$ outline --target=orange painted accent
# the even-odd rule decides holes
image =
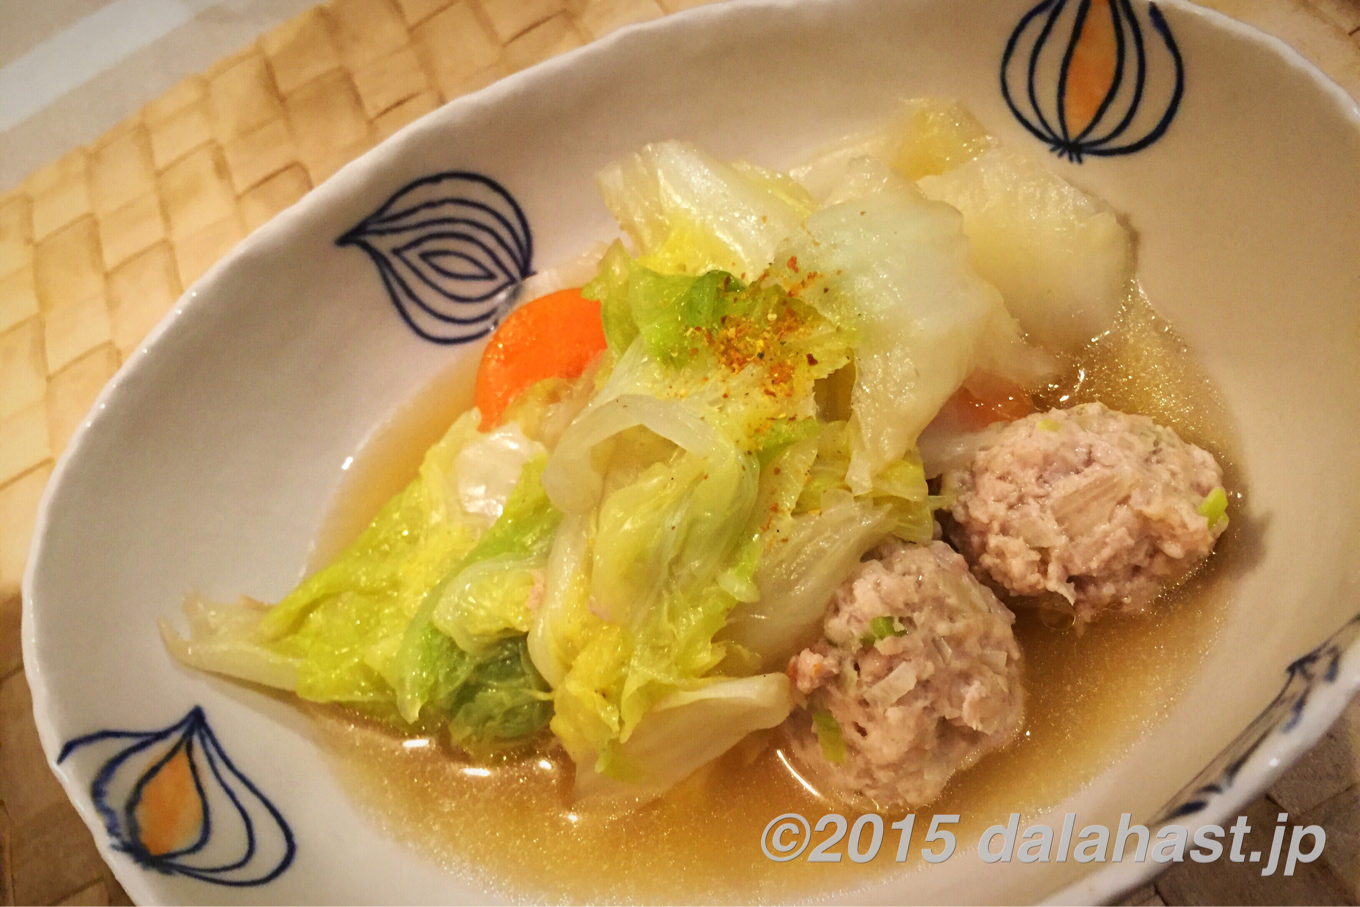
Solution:
[[[159,855],[179,850],[192,844],[200,833],[203,818],[201,801],[197,793],[186,747],[181,747],[178,752],[159,769],[154,777],[143,787],[140,801],[135,809],[142,844],[151,855]]]
[[[1063,100],[1068,135],[1075,137],[1089,125],[1113,84],[1117,58],[1117,48],[1112,0],[1092,0],[1068,68],[1065,94]]]
[[[495,425],[514,398],[537,382],[552,377],[576,378],[606,347],[599,302],[583,298],[579,289],[566,289],[530,301],[510,314],[493,335],[480,363],[475,383],[475,403],[482,415],[482,431]]]

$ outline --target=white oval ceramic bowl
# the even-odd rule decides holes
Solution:
[[[25,585],[24,658],[43,744],[54,765],[64,743],[98,730],[166,728],[199,704],[237,768],[271,799],[293,832],[296,859],[266,887],[233,887],[145,870],[114,847],[91,797],[101,746],[81,748],[54,768],[125,888],[138,902],[447,902],[488,898],[367,823],[325,770],[301,714],[270,697],[176,669],[155,635],[155,618],[176,615],[186,589],[275,600],[295,584],[349,456],[423,384],[479,347],[423,341],[398,315],[369,256],[335,241],[406,185],[434,173],[464,169],[493,177],[516,198],[533,233],[533,262],[549,267],[614,232],[591,180],[601,164],[652,139],[687,138],[720,155],[783,168],[830,139],[881,121],[902,96],[960,97],[1002,139],[1112,203],[1138,233],[1138,279],[1217,381],[1238,421],[1261,553],[1237,578],[1230,619],[1188,690],[1167,717],[1096,781],[1045,815],[1055,829],[1067,810],[1112,827],[1124,811],[1146,822],[1187,801],[1185,824],[1224,822],[1327,729],[1360,684],[1360,648],[1351,645],[1360,593],[1360,472],[1353,467],[1360,414],[1360,118],[1351,99],[1284,44],[1181,0],[1160,6],[1184,62],[1184,95],[1165,135],[1138,153],[1068,162],[1052,154],[1009,113],[997,79],[1006,41],[1034,0],[762,0],[709,7],[624,31],[447,105],[365,155],[249,239],[196,284],[110,383],[57,467],[42,504]],[[861,901],[1025,902],[1106,900],[1152,875],[1157,865],[982,864],[969,841],[947,863],[845,895]],[[1146,4],[1136,1],[1150,55],[1159,49]],[[1166,53],[1148,88],[1166,94]]]

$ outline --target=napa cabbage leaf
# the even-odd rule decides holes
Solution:
[[[755,279],[770,264],[775,248],[817,206],[807,191],[789,177],[745,163],[730,164],[719,161],[689,143],[670,141],[652,144],[609,165],[597,175],[597,184],[605,203],[625,233],[632,239],[645,265],[659,272],[698,275],[717,270],[728,272],[747,282]]]
[[[902,186],[874,192],[818,210],[781,247],[770,275],[793,296],[807,302],[834,324],[855,331],[860,339],[855,348],[855,384],[852,396],[852,455],[846,480],[856,495],[870,491],[875,476],[913,447],[917,436],[973,369],[980,342],[994,313],[1001,308],[999,293],[971,270],[960,214],[946,205],[927,201],[914,187]]]
[[[524,633],[529,623],[526,608],[535,568],[545,559],[561,514],[548,503],[539,479],[546,455],[526,462],[493,523],[481,506],[497,500],[498,492],[481,482],[469,498],[467,481],[460,484],[456,466],[462,453],[489,439],[475,430],[481,415],[475,409],[461,417],[426,455],[416,478],[384,507],[360,536],[329,564],[272,607],[248,600],[235,605],[214,604],[194,595],[185,604],[190,636],[182,638],[166,620],[161,622],[162,637],[174,657],[191,666],[295,692],[302,699],[351,705],[413,732],[446,728],[455,743],[476,751],[519,741],[545,727],[552,712],[546,686],[528,656]],[[468,645],[464,648],[436,624],[435,616]]]

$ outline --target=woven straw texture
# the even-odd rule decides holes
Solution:
[[[33,726],[29,693],[20,669],[18,591],[38,501],[54,463],[105,383],[189,284],[244,237],[351,160],[404,125],[453,98],[619,28],[712,0],[332,0],[282,25],[234,55],[183,82],[89,146],[75,149],[0,197],[0,807],[0,898],[6,903],[127,903],[44,761]],[[1269,829],[1279,808],[1325,823],[1329,830],[1327,861],[1303,868],[1294,880],[1264,880],[1227,862],[1177,867],[1131,897],[1128,903],[1285,902],[1357,903],[1360,887],[1360,712],[1355,705],[1330,737],[1252,809]],[[1355,73],[1360,86],[1360,0],[1211,0],[1210,4],[1281,34],[1332,73]]]

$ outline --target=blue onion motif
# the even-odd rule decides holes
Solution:
[[[490,333],[513,304],[519,284],[532,273],[532,235],[523,211],[505,187],[485,176],[463,170],[431,175],[408,184],[373,213],[336,240],[336,245],[361,247],[371,258],[398,313],[419,336],[434,343],[457,344],[473,341]]]
[[[1216,796],[1229,790],[1243,766],[1273,734],[1288,734],[1296,727],[1312,694],[1320,685],[1335,683],[1340,662],[1346,650],[1360,635],[1360,613],[1350,620],[1318,647],[1297,659],[1287,667],[1285,683],[1270,704],[1217,756],[1195,778],[1165,804],[1152,822],[1160,824],[1203,811]]]
[[[276,879],[293,861],[296,851],[293,833],[279,811],[261,791],[237,769],[216,738],[201,707],[195,706],[181,720],[167,728],[150,732],[103,730],[66,742],[57,759],[58,765],[81,749],[96,752],[104,759],[90,786],[90,795],[115,849],[126,854],[146,869],[231,887],[259,886]]]
[[[1106,156],[1130,154],[1152,145],[1168,130],[1184,94],[1184,60],[1158,4],[1149,3],[1148,20],[1157,39],[1148,41],[1130,0],[1043,0],[1025,14],[1009,38],[1001,63],[1001,91],[1012,113],[1031,134],[1048,144],[1053,153],[1079,164],[1085,155]]]

